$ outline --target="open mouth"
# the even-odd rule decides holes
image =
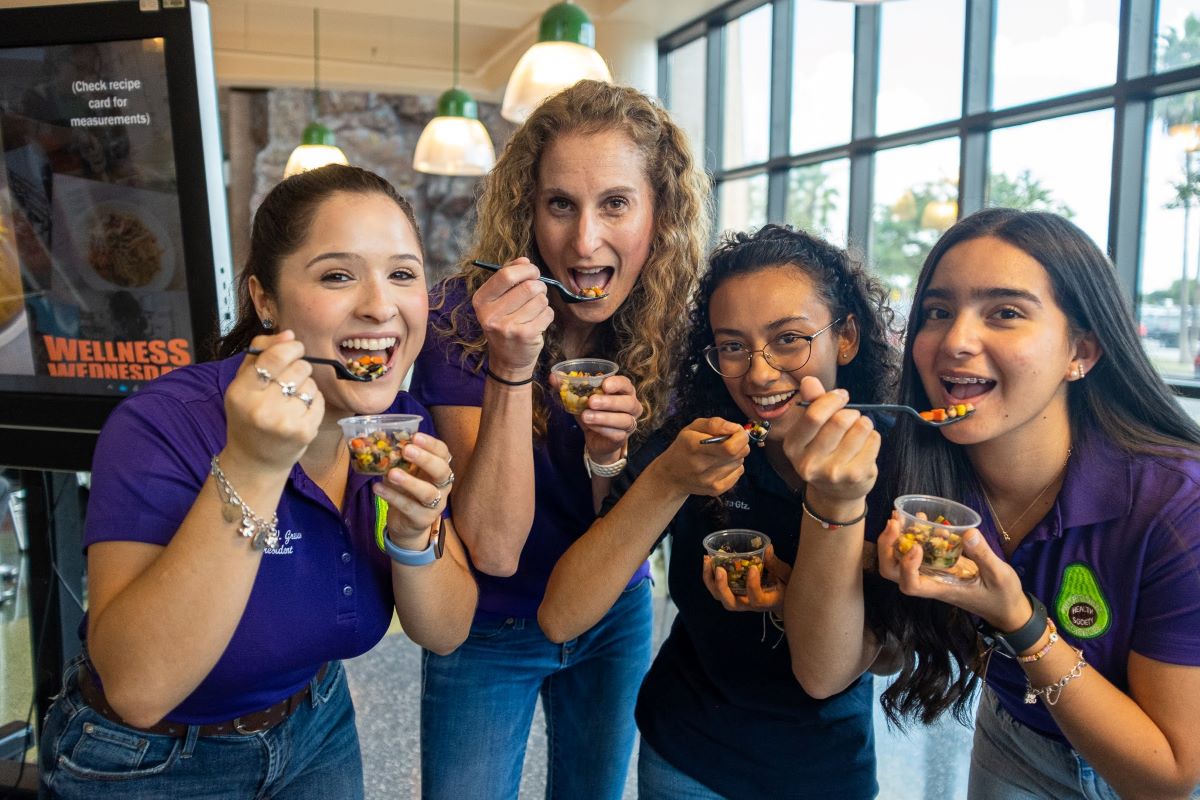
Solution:
[[[395,352],[397,341],[396,337],[380,337],[376,338],[356,337],[342,340],[338,348],[340,358],[352,372],[378,379],[391,370],[391,360]]]
[[[599,297],[607,294],[609,285],[615,273],[614,269],[610,267],[599,267],[595,268],[570,268],[570,274],[571,280],[577,293],[582,295]]]
[[[952,376],[941,376],[941,381],[945,395],[957,402],[973,401],[991,391],[996,386],[996,381],[984,378]]]
[[[772,412],[786,407],[797,392],[793,389],[792,391],[762,396],[751,396],[750,398],[756,408],[761,413],[768,414]]]

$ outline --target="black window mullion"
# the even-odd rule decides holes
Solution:
[[[987,113],[991,105],[996,8],[994,0],[967,0],[962,112],[964,119]],[[989,131],[980,127],[972,127],[964,124],[961,129],[958,215],[959,219],[984,207],[987,188]]]
[[[793,34],[795,7],[793,0],[772,0],[772,44],[770,104],[769,159],[786,158],[790,149],[790,135],[794,38]],[[788,173],[786,169],[775,169],[768,172],[767,221],[785,221],[786,215]]]
[[[850,152],[850,174],[848,242],[869,254],[869,238],[873,199],[874,152],[857,144],[860,140],[874,138],[875,124],[881,25],[880,7],[859,5],[855,12],[852,119],[852,138]]]

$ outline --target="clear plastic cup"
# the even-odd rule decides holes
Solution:
[[[610,360],[590,358],[583,358],[563,361],[553,366],[551,371],[557,384],[558,393],[565,410],[574,415],[580,415],[587,407],[587,401],[590,396],[603,392],[602,387],[603,381],[618,372],[618,365]]]
[[[403,469],[411,474],[417,470],[416,466],[403,458],[403,448],[418,431],[422,419],[421,415],[405,414],[384,414],[348,417],[338,420],[350,451],[351,466],[356,472],[372,475],[381,475],[393,468]]]
[[[747,580],[749,567],[754,566],[759,567],[761,584],[765,586],[769,584],[764,563],[764,555],[766,547],[771,544],[770,538],[762,532],[750,529],[726,529],[709,534],[702,542],[708,554],[713,560],[713,567],[721,567],[725,569],[730,590],[734,595],[745,595],[747,591]]]
[[[954,501],[930,495],[904,495],[895,499],[894,504],[900,518],[901,532],[896,547],[898,557],[902,557],[915,545],[921,545],[923,552],[921,572],[948,583],[970,583],[978,579],[978,569],[970,560],[960,561],[965,531],[981,525],[981,517],[975,510]]]

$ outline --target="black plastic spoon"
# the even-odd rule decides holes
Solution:
[[[604,299],[608,294],[596,296],[587,296],[575,293],[557,280],[546,276],[539,276],[539,280],[557,289],[567,303],[574,303],[589,302]],[[487,270],[496,271],[503,269],[501,265],[482,261],[474,260],[473,265]]]
[[[386,373],[382,373],[373,377],[366,374],[360,375],[353,372],[343,363],[337,360],[304,355],[300,358],[314,364],[321,364],[333,367],[338,378],[344,380],[350,380],[364,382],[372,381]],[[246,353],[250,355],[260,355],[262,351],[256,348],[247,348]]]

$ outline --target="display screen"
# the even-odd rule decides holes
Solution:
[[[118,41],[0,49],[0,287],[0,390],[119,396],[133,392],[146,381],[196,360],[183,243],[163,37]]]

